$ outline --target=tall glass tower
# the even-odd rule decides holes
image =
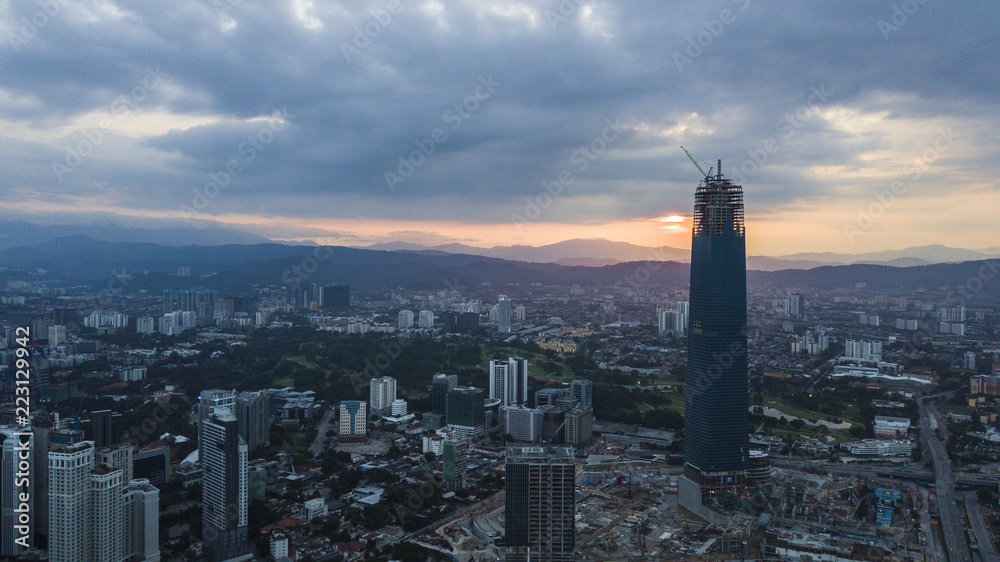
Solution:
[[[695,192],[690,277],[690,306],[684,444],[685,478],[697,486],[701,498],[696,497],[694,487],[689,487],[688,503],[703,503],[712,496],[736,495],[745,484],[749,442],[747,332],[746,261],[743,189],[722,175],[720,159],[716,175],[707,175]]]

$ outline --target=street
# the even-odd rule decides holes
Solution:
[[[935,425],[945,431],[943,421],[933,403],[925,404],[923,398],[917,398],[919,410],[921,434],[924,450],[930,456],[935,472],[935,488],[942,533],[944,537],[947,556],[951,562],[971,562],[970,551],[956,497],[954,476],[944,443],[937,436],[931,424],[932,419],[937,420]]]

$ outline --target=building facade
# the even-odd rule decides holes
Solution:
[[[575,560],[575,462],[573,449],[566,447],[507,447],[505,467],[505,561],[510,562],[569,562]]]
[[[685,475],[679,481],[679,503],[692,511],[700,512],[705,499],[717,492],[736,494],[745,486],[749,447],[746,261],[743,190],[716,170],[718,174],[705,177],[696,189],[692,234],[692,247],[690,273],[690,323],[687,358],[688,367],[684,432]]]
[[[250,559],[247,530],[248,518],[248,446],[239,433],[238,421],[229,407],[217,406],[202,424],[203,441],[199,444],[200,458],[203,470],[202,530],[204,542],[203,558],[213,562]]]

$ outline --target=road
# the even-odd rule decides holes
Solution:
[[[978,504],[977,494],[974,492],[968,492],[964,496],[968,518],[980,546],[979,553],[983,560],[998,560],[995,548],[984,523]]]
[[[322,418],[318,426],[317,434],[313,442],[308,449],[314,457],[319,456],[323,451],[323,444],[326,434],[330,428],[330,422],[333,415],[333,409],[327,409]]]
[[[931,429],[931,419],[935,418],[943,434],[947,430],[933,402],[925,405],[924,398],[917,398],[920,418],[921,439],[926,452],[933,463],[935,474],[935,488],[942,533],[944,537],[948,559],[952,562],[972,562],[970,551],[956,497],[954,476],[944,443],[937,436],[935,431]]]

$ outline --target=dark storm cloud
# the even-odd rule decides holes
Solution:
[[[7,2],[2,18],[8,44],[0,53],[0,119],[33,133],[4,132],[1,190],[30,189],[61,196],[100,194],[129,208],[176,209],[233,159],[244,159],[239,146],[259,132],[274,111],[285,108],[291,117],[235,176],[205,212],[503,221],[566,169],[575,177],[546,220],[609,220],[648,216],[662,209],[685,209],[696,173],[676,145],[683,144],[710,163],[722,156],[734,172],[770,139],[779,147],[747,180],[756,195],[750,210],[768,210],[793,201],[817,201],[848,194],[832,191],[829,182],[801,173],[810,166],[867,166],[856,155],[889,143],[882,135],[838,129],[817,114],[836,105],[901,120],[945,116],[997,125],[997,4],[977,2],[768,3],[744,0],[701,3],[552,1],[548,2],[400,2],[397,10],[387,1],[304,2],[305,18],[298,17],[295,2],[180,0],[166,2],[90,0],[65,4],[29,37],[22,25],[41,9],[33,2]],[[133,113],[160,111],[163,123],[144,134],[108,132],[105,143],[60,182],[52,177],[51,166],[83,133],[55,132],[57,126],[113,108],[116,99],[130,94],[156,65],[167,75],[166,84],[149,92]],[[385,179],[439,129],[447,136],[392,190]],[[611,119],[628,127],[580,170],[580,148],[593,146]],[[497,84],[495,90],[471,103],[484,79]],[[197,125],[171,125],[171,116],[204,121]],[[787,121],[805,106],[807,118]],[[813,95],[817,88],[831,94],[818,101]],[[981,147],[995,156],[995,141]]]

